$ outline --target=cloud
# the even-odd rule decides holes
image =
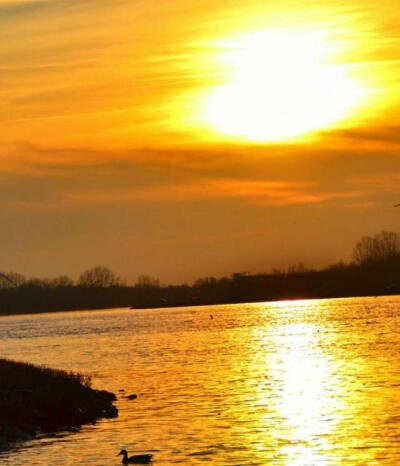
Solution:
[[[56,4],[56,1],[42,0],[0,0],[0,13],[2,16],[2,22],[8,17],[12,15],[13,16],[24,14],[27,14],[38,11],[42,7]]]
[[[371,192],[378,192],[376,191],[385,192],[396,193],[400,194],[400,166],[397,172],[388,173],[384,178],[379,174],[372,174],[361,176],[351,178],[351,182],[366,189]]]
[[[43,12],[43,10],[61,10],[67,8],[75,8],[78,12],[83,7],[91,4],[100,6],[102,4],[107,4],[107,0],[79,0],[79,2],[72,0],[0,0],[0,13],[4,15],[28,15],[35,13]],[[124,0],[114,0],[112,4],[124,3]],[[3,20],[7,19],[3,15]]]
[[[371,150],[375,149],[374,143],[379,144],[383,144],[390,148],[390,146],[396,146],[400,144],[400,125],[392,125],[380,126],[376,125],[376,126],[365,128],[356,128],[336,130],[332,130],[324,134],[328,138],[336,138],[344,140],[348,142],[363,143],[369,144],[369,149]],[[368,148],[364,146],[367,151]]]
[[[365,178],[372,173],[364,170],[369,166],[368,158],[352,157],[349,153],[336,155],[303,151],[274,148],[255,150],[224,147],[207,149],[155,150],[90,150],[83,148],[44,147],[26,142],[0,150],[0,196],[2,208],[30,211],[41,209],[54,210],[78,210],[95,209],[99,206],[118,207],[133,205],[151,208],[184,204],[188,207],[199,202],[211,205],[235,204],[271,208],[294,206],[341,204],[364,200],[365,195],[370,196],[374,181],[364,182],[358,180],[362,173]],[[331,176],[326,177],[328,166]],[[393,171],[393,167],[388,165],[387,170]],[[346,166],[348,174],[343,176]],[[360,170],[360,161],[364,168]],[[356,166],[351,169],[356,160]]]
[[[202,201],[217,202],[228,199],[249,204],[256,204],[273,207],[293,205],[314,204],[351,197],[357,197],[359,193],[327,192],[322,192],[315,186],[299,183],[237,179],[200,179],[189,182],[167,183],[157,185],[137,186],[123,189],[116,187],[112,189],[86,189],[66,192],[63,197],[67,204],[73,203],[98,205],[107,204],[136,203],[175,203]]]

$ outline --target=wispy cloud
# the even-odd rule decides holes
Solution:
[[[380,145],[384,144],[389,150],[391,145],[398,146],[400,143],[400,125],[390,125],[380,126],[376,125],[372,127],[365,127],[330,131],[325,134],[329,138],[337,138],[348,142],[359,143],[368,143],[370,151],[374,149],[376,145]],[[368,148],[364,146],[364,151]]]
[[[250,204],[256,204],[274,207],[289,205],[316,204],[332,200],[358,196],[358,193],[328,192],[319,192],[318,187],[299,183],[276,182],[232,179],[199,179],[190,183],[169,183],[153,186],[139,186],[122,189],[116,188],[112,190],[102,189],[97,190],[93,189],[73,191],[64,194],[67,203],[90,204],[114,204],[138,202],[153,203],[173,203],[190,202],[199,200],[216,202],[222,199],[231,199]]]
[[[339,237],[336,257],[342,257],[345,243],[364,233],[364,229],[392,228],[392,205],[400,199],[399,131],[400,127],[398,88],[400,41],[398,35],[398,5],[393,0],[333,1],[301,0],[297,2],[222,0],[214,4],[198,0],[0,0],[0,102],[0,212],[4,220],[0,235],[7,248],[10,267],[19,256],[21,266],[27,267],[26,244],[35,259],[30,267],[45,267],[58,263],[90,263],[107,258],[112,262],[118,250],[126,270],[140,258],[143,267],[150,263],[156,271],[164,261],[166,277],[179,256],[185,269],[192,267],[193,247],[204,260],[204,266],[214,270],[215,259],[230,237],[231,245],[220,259],[229,270],[236,269],[235,255],[241,250],[245,265],[251,256],[259,264],[261,250],[280,261],[285,246],[303,240],[292,247],[292,257],[314,237],[315,257],[329,256],[323,243],[327,235]],[[214,45],[223,37],[271,28],[328,29],[333,33],[333,63],[370,82],[380,100],[373,113],[359,114],[342,129],[325,131],[311,142],[280,144],[223,143],[195,131],[180,108],[194,110],[206,91],[230,77]],[[154,245],[159,245],[158,254],[166,254],[167,261],[154,260]],[[253,244],[251,232],[257,232],[257,247]],[[354,45],[344,54],[345,41]],[[146,240],[149,246],[146,256],[142,251]],[[382,219],[382,207],[387,204],[387,211]]]

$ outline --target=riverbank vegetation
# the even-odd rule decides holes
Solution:
[[[321,298],[394,294],[400,292],[400,234],[384,231],[371,237],[367,236],[360,239],[353,248],[353,261],[349,263],[340,262],[319,270],[308,269],[302,264],[292,266],[288,270],[262,274],[234,273],[230,276],[220,278],[208,277],[197,280],[193,285],[161,286],[158,280],[144,276],[140,277],[135,285],[129,286],[106,267],[98,266],[83,272],[76,283],[66,275],[47,280],[39,279],[25,279],[22,275],[14,273],[0,273],[0,315],[65,310],[105,308],[133,306],[137,308],[211,304],[309,298]]]
[[[0,450],[7,449],[12,442],[31,439],[41,433],[46,433],[77,428],[83,424],[92,423],[101,418],[117,417],[118,411],[111,403],[116,399],[115,395],[109,392],[91,389],[90,377],[77,373],[62,371],[4,359],[0,359]]]

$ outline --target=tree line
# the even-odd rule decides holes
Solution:
[[[27,278],[17,273],[0,273],[0,314],[6,314],[63,310],[104,308],[132,306],[137,308],[229,303],[286,299],[319,298],[389,294],[400,292],[400,233],[383,231],[373,236],[365,236],[356,243],[353,249],[353,261],[349,263],[340,262],[319,270],[308,269],[302,263],[291,267],[284,271],[280,270],[262,274],[235,273],[228,277],[207,277],[199,279],[192,285],[187,284],[162,286],[159,280],[145,275],[140,276],[134,285],[128,285],[125,279],[119,277],[108,268],[103,266],[93,267],[81,273],[76,281],[64,275],[49,279]]]

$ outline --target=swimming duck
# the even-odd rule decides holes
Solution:
[[[124,449],[120,451],[120,453],[116,456],[123,455],[122,464],[147,464],[151,462],[153,454],[148,454],[136,455],[129,457],[127,451]]]

